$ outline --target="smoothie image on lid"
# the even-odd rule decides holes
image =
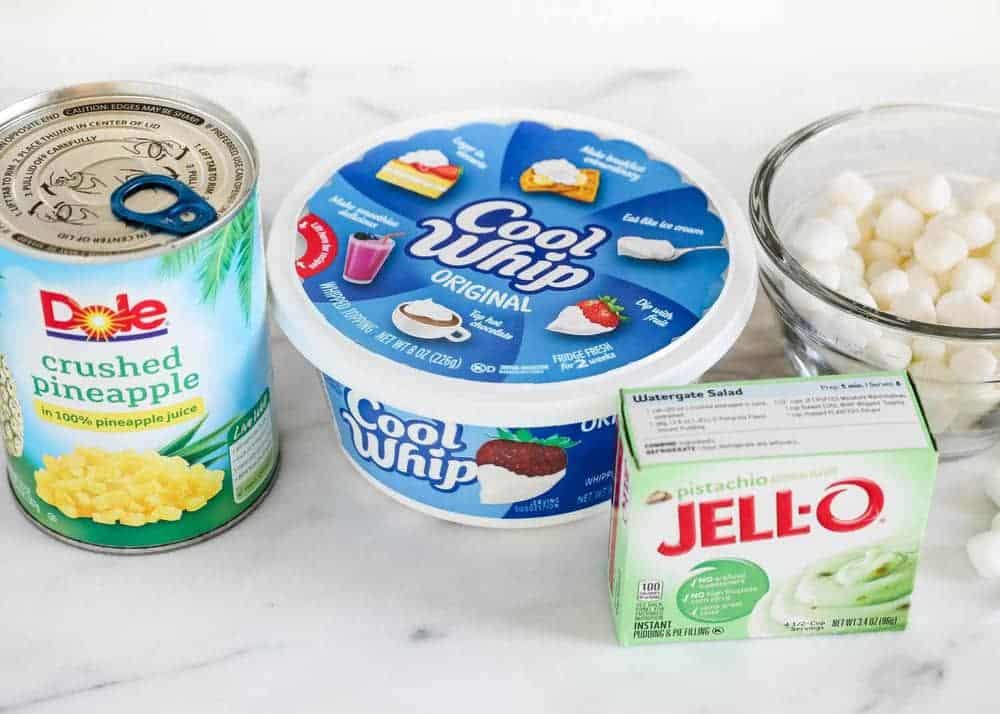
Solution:
[[[292,342],[322,372],[334,423],[348,458],[376,487],[417,510],[468,524],[514,527],[559,523],[590,513],[609,499],[613,467],[615,389],[660,378],[685,382],[696,379],[729,349],[746,322],[754,297],[755,263],[740,210],[704,170],[672,147],[618,125],[566,114],[521,110],[435,117],[392,127],[319,163],[285,200],[275,223],[268,258],[277,320]],[[712,245],[676,260],[639,260],[618,254],[618,238],[639,234],[683,249]],[[357,235],[393,236],[391,254],[377,265],[374,256],[362,269],[358,249],[378,250]]]
[[[10,178],[0,190],[0,415],[10,486],[24,513],[43,530],[74,545],[116,552],[146,552],[192,543],[226,528],[250,512],[269,488],[277,463],[277,438],[272,418],[265,278],[257,190],[257,156],[244,127],[220,106],[173,88],[141,83],[107,83],[77,86],[28,99],[0,112],[0,174]]]

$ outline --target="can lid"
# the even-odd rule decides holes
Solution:
[[[256,157],[245,128],[223,108],[182,90],[150,83],[115,82],[75,86],[31,97],[0,112],[0,246],[75,259],[113,260],[118,256],[175,249],[235,213],[250,194],[256,179]],[[155,178],[139,189],[136,185],[118,213],[112,209],[112,195],[126,183],[143,176]],[[180,230],[171,230],[170,222],[142,221],[142,215],[158,215],[174,210]]]
[[[324,373],[349,386],[412,412],[459,422],[537,424],[583,420],[613,414],[618,387],[695,380],[730,348],[748,319],[754,301],[756,265],[745,219],[735,202],[703,168],[668,145],[615,124],[559,112],[500,110],[437,116],[400,124],[335,154],[309,172],[283,202],[271,231],[268,260],[276,318],[295,346]]]

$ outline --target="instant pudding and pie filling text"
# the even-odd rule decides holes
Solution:
[[[28,99],[0,114],[0,417],[11,485],[21,507],[36,524],[67,541],[96,548],[146,550],[181,544],[218,530],[245,514],[268,489],[276,465],[277,447],[271,413],[270,366],[265,317],[266,290],[256,182],[257,160],[245,130],[221,108],[169,88],[131,83],[86,85]],[[115,196],[132,186],[137,189],[116,209]],[[167,230],[176,221],[192,225],[175,232]],[[148,224],[130,219],[147,215]]]
[[[731,200],[698,165],[669,147],[618,126],[569,115],[525,112],[433,118],[393,128],[326,161],[300,183],[277,216],[268,260],[279,322],[294,344],[321,370],[341,442],[351,461],[373,484],[414,508],[459,522],[499,526],[541,525],[579,517],[610,498],[613,463],[615,389],[620,385],[659,379],[692,381],[724,354],[745,324],[752,303],[754,262],[743,218]]]

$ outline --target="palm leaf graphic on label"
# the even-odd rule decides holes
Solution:
[[[256,198],[251,198],[237,216],[227,225],[206,239],[186,246],[162,257],[159,264],[159,274],[165,278],[174,278],[195,270],[203,304],[213,304],[226,280],[234,273],[241,310],[245,324],[249,322],[253,299],[252,290],[255,235]]]

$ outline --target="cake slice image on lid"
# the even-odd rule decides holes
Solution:
[[[432,199],[437,199],[457,183],[462,173],[462,167],[452,164],[446,155],[437,149],[427,149],[408,152],[386,163],[376,174],[376,178],[399,187]]]

